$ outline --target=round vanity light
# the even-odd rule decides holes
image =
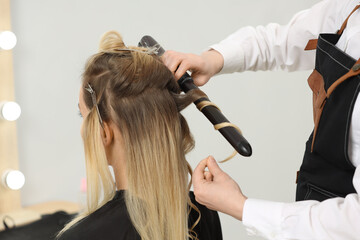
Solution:
[[[16,36],[13,32],[9,31],[4,31],[0,32],[0,48],[4,50],[10,50],[16,46],[17,40]]]
[[[9,121],[14,121],[18,119],[20,117],[21,113],[21,109],[19,105],[15,102],[4,102],[0,104],[0,114],[1,118],[2,118]]]
[[[17,170],[7,170],[3,175],[3,184],[8,188],[14,190],[18,190],[22,188],[24,186],[25,182],[25,177],[23,173]]]

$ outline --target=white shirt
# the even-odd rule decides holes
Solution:
[[[303,51],[309,39],[316,39],[320,33],[334,33],[339,29],[346,18],[359,2],[354,0],[324,0],[315,5],[310,9],[297,13],[285,27],[274,23],[264,26],[242,28],[218,44],[210,46],[222,54],[224,58],[224,67],[220,73],[240,72],[248,70],[267,70],[282,69],[290,71],[301,70],[309,70],[314,68],[315,60],[315,51]],[[245,203],[243,214],[243,222],[249,234],[263,236],[269,239],[334,239],[339,240],[360,239],[360,198],[358,194],[360,189],[360,94],[354,106],[349,135],[349,157],[356,169],[353,180],[353,184],[357,193],[347,195],[346,198],[335,198],[320,202],[311,200],[292,203],[284,203],[267,201],[249,198]],[[336,46],[357,60],[360,56],[360,8],[350,18],[344,32]]]

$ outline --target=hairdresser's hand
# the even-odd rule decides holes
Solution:
[[[207,83],[209,79],[221,70],[223,66],[224,62],[223,56],[215,50],[211,50],[205,52],[200,55],[182,53],[173,51],[167,51],[163,54],[162,59],[163,63],[172,71],[174,75],[177,80],[189,69],[192,73],[191,75],[196,85],[201,86]]]
[[[211,156],[201,161],[195,169],[192,176],[195,196],[197,201],[202,204],[206,206],[210,209],[219,211],[232,216],[237,219],[241,221],[242,219],[244,203],[247,198],[244,196],[239,186],[230,176],[220,169],[214,158]],[[204,171],[207,166],[210,171]]]

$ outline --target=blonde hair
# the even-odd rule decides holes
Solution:
[[[180,94],[180,90],[172,74],[150,50],[142,48],[125,46],[119,33],[112,31],[105,34],[100,42],[100,52],[92,56],[86,65],[82,85],[83,89],[90,85],[98,95],[96,101],[103,121],[113,121],[120,130],[123,138],[126,155],[126,172],[128,184],[128,188],[125,192],[125,202],[131,220],[142,240],[174,240],[197,239],[193,229],[200,219],[200,211],[192,204],[188,194],[191,182],[188,177],[193,171],[184,156],[195,146],[186,121],[180,111],[191,103],[205,94],[198,90],[185,94]],[[100,136],[101,127],[98,116],[92,101],[90,93],[84,91],[83,99],[90,112],[84,121],[84,142],[88,188],[88,207],[85,213],[81,214],[66,226],[60,234],[67,230],[75,223],[96,210],[114,197],[115,187],[109,171],[104,148]],[[199,213],[199,217],[192,227],[188,228],[188,215],[191,207]]]

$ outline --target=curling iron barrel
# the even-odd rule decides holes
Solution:
[[[251,156],[252,152],[251,146],[238,129],[231,126],[227,126],[219,128],[219,131],[225,138],[234,148],[238,153],[244,156]],[[207,105],[200,110],[208,119],[215,127],[220,124],[225,123],[230,123],[227,119],[216,106],[209,104],[211,105]],[[185,73],[178,81],[179,86],[185,93],[192,89],[196,89],[198,88],[189,74]],[[138,45],[142,47],[153,48],[151,47],[156,47],[158,51],[158,56],[160,56],[166,51],[150,36],[144,36],[140,41]],[[204,97],[199,99],[193,103],[197,105],[202,102],[211,102],[208,98]]]

